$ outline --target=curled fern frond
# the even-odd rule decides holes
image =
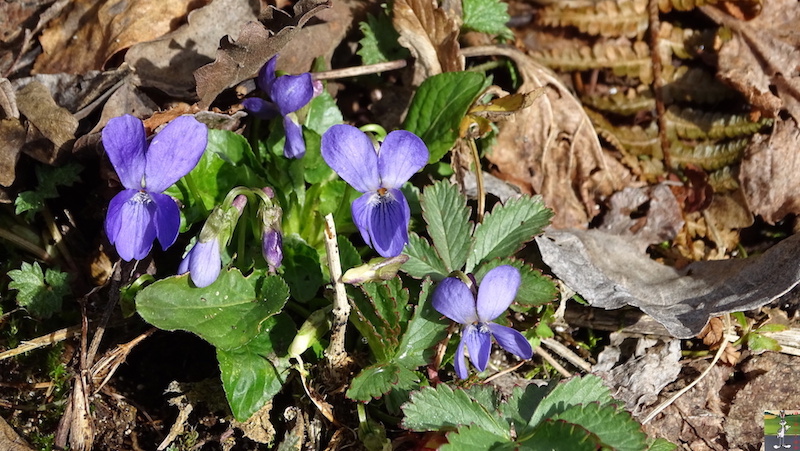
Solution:
[[[572,8],[566,7],[560,2],[555,2],[539,10],[538,25],[553,27],[575,27],[580,31],[592,36],[642,38],[648,27],[647,0],[602,0],[591,6]]]
[[[690,108],[680,108],[674,105],[666,111],[667,133],[670,138],[676,137],[695,140],[740,138],[752,135],[771,125],[773,121],[767,117],[755,122],[751,121],[748,115],[739,115],[733,114],[701,111]]]
[[[689,11],[701,6],[718,3],[718,0],[658,0],[659,8],[660,12],[669,12],[673,10],[682,11]]]
[[[670,151],[670,162],[673,167],[683,167],[692,164],[702,168],[707,171],[713,171],[732,164],[739,161],[744,150],[750,142],[750,138],[744,138],[722,142],[704,141],[693,145],[683,143],[679,141],[672,141]]]
[[[715,193],[723,193],[733,191],[739,188],[739,183],[737,179],[738,165],[736,166],[726,166],[708,174],[708,183],[713,189]]]
[[[641,79],[642,83],[649,84],[652,80],[652,65],[648,46],[645,42],[639,41],[632,42],[625,39],[620,40],[599,42],[591,47],[584,46],[540,52],[535,52],[531,56],[542,64],[556,70],[569,71],[583,71],[597,69],[611,69],[615,75]]]

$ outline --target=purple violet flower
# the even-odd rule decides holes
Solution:
[[[207,242],[202,242],[198,241],[187,254],[181,262],[178,268],[178,274],[183,274],[189,272],[193,283],[198,287],[202,288],[210,285],[217,279],[221,271],[221,259],[219,238],[215,237]]]
[[[313,97],[321,91],[314,83],[310,74],[290,75],[275,76],[275,72],[278,55],[275,55],[263,66],[256,81],[259,88],[267,93],[272,102],[256,97],[251,97],[243,100],[242,105],[252,114],[262,119],[271,119],[279,115],[283,117],[283,122],[286,138],[284,149],[284,155],[288,158],[301,158],[305,153],[305,145],[302,133],[302,128],[298,122],[296,111],[302,108],[311,101]]]
[[[206,126],[190,116],[181,116],[171,122],[148,143],[142,121],[129,114],[109,120],[102,133],[102,141],[111,162],[125,188],[111,200],[105,222],[105,231],[111,243],[115,245],[118,253],[123,260],[142,259],[149,253],[156,237],[164,250],[172,245],[177,238],[180,222],[180,211],[174,199],[161,193],[195,167],[206,148],[208,132]]]
[[[388,134],[377,152],[371,140],[365,133],[350,125],[340,124],[331,127],[323,134],[321,142],[321,154],[328,165],[345,181],[364,194],[353,202],[351,208],[353,221],[358,228],[364,241],[384,257],[394,257],[400,254],[408,240],[408,228],[410,217],[410,209],[407,201],[399,188],[415,173],[426,165],[429,155],[428,149],[420,138],[408,131],[393,131]]]
[[[433,306],[437,311],[462,325],[462,337],[455,354],[454,365],[457,376],[462,379],[468,378],[468,370],[465,362],[464,349],[466,345],[472,364],[481,372],[485,370],[490,355],[492,336],[502,348],[523,359],[529,359],[532,355],[532,348],[526,338],[517,330],[491,322],[506,310],[514,300],[521,281],[520,273],[515,267],[504,265],[490,270],[484,277],[476,295],[462,280],[452,277],[445,278],[438,286],[433,295]]]

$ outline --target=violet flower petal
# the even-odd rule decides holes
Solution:
[[[498,344],[507,351],[523,359],[530,359],[533,353],[531,345],[523,335],[518,331],[514,329],[494,323],[486,323]]]
[[[381,181],[381,186],[385,188],[400,188],[414,174],[425,166],[428,162],[429,154],[427,147],[421,139],[413,133],[402,130],[398,130],[388,133],[381,145],[378,158],[378,171]]]
[[[130,115],[125,115],[110,119],[102,132],[102,142],[112,164],[123,186],[128,189],[139,189],[143,188],[146,160],[147,143],[144,126],[141,120]]]
[[[256,81],[257,86],[263,91],[269,93],[271,89],[272,85],[276,78],[275,75],[276,68],[278,55],[276,54],[268,60],[268,62],[260,69],[259,74]]]
[[[465,353],[465,335],[462,333],[462,337],[455,352],[454,359],[454,367],[457,377],[461,379],[466,379],[468,376],[468,369],[466,364]]]
[[[371,237],[372,246],[382,257],[394,257],[400,254],[408,240],[408,227],[410,219],[410,208],[402,192],[396,189],[390,189],[385,195],[376,197],[380,201],[372,207],[368,219],[368,231]]]
[[[127,189],[116,194],[109,204],[109,205],[104,224],[105,232],[111,244],[113,244],[117,241],[122,225],[122,215],[121,210],[124,205],[140,192],[139,190]]]
[[[189,252],[184,260],[188,260],[188,268],[192,281],[196,286],[201,288],[211,285],[218,277],[221,271],[220,245],[218,239],[214,239],[207,242],[197,242]]]
[[[326,162],[340,177],[357,190],[363,193],[377,191],[381,186],[377,165],[378,157],[371,140],[365,133],[350,125],[344,124],[338,124],[330,127],[323,135],[321,141],[321,154]]]
[[[478,317],[481,322],[487,322],[496,318],[506,311],[514,300],[521,282],[521,277],[518,269],[508,265],[503,265],[490,270],[484,277],[480,284],[477,297],[477,307]]]
[[[156,206],[153,222],[156,234],[162,249],[166,250],[174,243],[178,235],[180,226],[180,213],[179,208],[173,198],[167,195],[159,193],[149,193]]]
[[[208,128],[191,116],[182,116],[175,119],[153,137],[147,152],[145,175],[146,190],[161,193],[192,170],[197,164],[206,148],[208,140]]]
[[[296,111],[303,107],[310,102],[313,97],[313,87],[311,75],[307,73],[296,75],[283,75],[274,80],[269,92],[270,97],[277,105],[282,115],[286,115]]]
[[[287,158],[301,158],[304,156],[306,149],[301,126],[292,118],[292,115],[284,116],[283,122],[286,140],[284,147],[284,156]]]
[[[251,114],[261,119],[266,120],[272,119],[280,114],[278,107],[273,103],[257,97],[250,97],[242,100],[242,106]]]
[[[110,203],[106,221],[106,229],[109,239],[115,246],[118,254],[125,261],[144,258],[149,252],[156,235],[156,227],[153,219],[156,214],[157,206],[148,192],[129,190],[125,190],[115,196]]]
[[[373,198],[379,196],[375,193],[367,193],[354,200],[351,206],[351,213],[353,221],[360,233],[365,243],[371,246],[370,225],[369,219],[372,209]]]
[[[477,313],[475,307],[475,301],[472,293],[466,284],[458,278],[451,277],[447,277],[440,282],[433,293],[432,305],[436,311],[454,321],[465,325],[473,323],[477,321]]]
[[[470,360],[479,372],[483,372],[486,368],[489,359],[491,348],[491,336],[488,330],[484,331],[481,326],[467,325],[463,330],[463,339],[469,352]]]

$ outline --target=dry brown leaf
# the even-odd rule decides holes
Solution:
[[[709,321],[697,337],[702,339],[704,344],[708,346],[712,349],[717,349],[724,339],[724,326],[722,320],[718,317],[713,317]]]
[[[33,451],[33,450],[24,439],[20,437],[8,423],[0,416],[0,449],[8,451]]]
[[[302,0],[295,5],[295,15],[296,25],[286,26],[274,35],[258,22],[251,22],[247,24],[240,30],[238,39],[234,41],[229,37],[221,42],[221,46],[217,51],[216,58],[214,62],[201,67],[193,73],[197,84],[197,93],[200,98],[198,105],[200,109],[207,109],[222,91],[242,81],[255,76],[268,59],[280,51],[304,24],[321,11],[330,7],[330,1],[321,3],[316,0]]]
[[[308,25],[296,32],[294,36],[281,51],[277,65],[278,70],[293,74],[309,71],[315,58],[322,57],[328,67],[334,51],[342,42],[353,23],[353,9],[364,5],[358,0],[338,0],[333,2],[331,8],[320,12],[315,16],[321,22]]]
[[[725,313],[747,310],[760,307],[787,293],[800,283],[800,260],[796,257],[800,249],[800,234],[792,236],[774,246],[760,256],[741,259],[695,262],[680,270],[655,262],[630,243],[629,239],[593,229],[584,231],[574,230],[549,230],[543,235],[536,238],[543,260],[557,277],[580,294],[594,307],[614,309],[629,305],[637,307],[665,326],[674,337],[689,338],[698,334],[712,317]]]
[[[546,94],[537,99],[532,106],[519,112],[514,120],[501,123],[498,141],[488,159],[498,167],[501,177],[519,185],[525,191],[532,191],[542,195],[547,206],[554,209],[553,225],[557,228],[575,227],[586,228],[591,219],[600,212],[598,201],[632,183],[630,171],[601,148],[597,135],[580,103],[555,75],[526,55],[514,49],[497,47],[477,47],[463,50],[466,55],[489,54],[504,55],[513,59],[524,80],[519,92],[528,92],[540,87],[547,87]]]
[[[7,78],[0,78],[0,117],[19,119],[19,113],[16,102],[16,98],[13,87]]]
[[[260,6],[257,0],[215,0],[206,6],[189,13],[187,24],[172,32],[154,40],[133,45],[125,55],[125,61],[135,68],[140,81],[140,86],[157,88],[171,96],[183,99],[196,99],[194,71],[200,67],[213,61],[221,38],[233,30],[237,30],[244,24],[251,21],[256,21]]]
[[[683,215],[677,200],[668,186],[663,184],[637,188],[629,187],[612,195],[610,199],[610,208],[603,218],[603,222],[598,228],[614,234],[629,237],[640,249],[644,253],[649,245],[673,239],[683,227],[684,223]],[[647,211],[639,211],[645,207]]]
[[[0,185],[5,186],[10,186],[16,178],[16,166],[22,147],[25,142],[26,132],[18,119],[4,119],[0,121]]]
[[[768,137],[757,135],[746,151],[740,167],[739,179],[750,210],[753,214],[761,215],[766,222],[773,224],[791,213],[800,213],[800,176],[800,151],[800,135],[797,124],[792,119],[784,120],[778,119],[775,123],[772,136]]]
[[[800,77],[797,70],[797,65],[800,60],[800,11],[796,0],[771,0],[764,3],[762,12],[755,19],[748,21],[738,20],[711,6],[701,7],[702,11],[717,23],[728,28],[732,34],[731,39],[723,43],[718,52],[718,77],[744,94],[747,101],[768,117],[775,117],[781,108],[786,108],[795,120],[800,123]],[[777,88],[777,96],[771,90],[773,86]]]
[[[75,133],[78,126],[78,120],[67,110],[57,105],[47,88],[41,83],[34,81],[20,89],[16,94],[19,111],[27,120],[51,145],[36,146],[33,142],[36,138],[36,134],[29,133],[27,141],[30,146],[25,152],[43,163],[52,164],[58,156],[60,151],[65,150],[67,144],[71,143],[75,138]]]
[[[447,14],[444,9],[438,7],[435,1],[427,0],[395,0],[393,7],[393,25],[400,35],[398,42],[409,49],[411,53],[416,59],[415,75],[411,83],[416,86],[429,77],[444,72],[464,70],[464,59],[459,50],[458,38],[460,25],[456,18]]]
[[[92,70],[104,69],[104,65],[115,53],[137,43],[149,41],[172,31],[182,20],[192,7],[202,6],[203,2],[150,0],[128,0],[117,2],[98,2],[94,0],[75,0],[68,11],[53,21],[43,33],[40,39],[43,51],[34,64],[33,73],[82,73]]]

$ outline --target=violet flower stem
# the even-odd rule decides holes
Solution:
[[[324,236],[327,260],[331,281],[334,287],[334,300],[332,313],[331,336],[329,347],[326,351],[326,357],[332,375],[336,381],[345,377],[343,365],[346,359],[347,355],[344,345],[345,341],[345,332],[350,312],[350,305],[346,294],[345,287],[341,280],[342,272],[335,225],[332,214],[326,214],[325,219],[325,225]]]
[[[210,213],[208,209],[202,201],[201,194],[195,182],[194,182],[192,174],[188,172],[184,177],[188,190],[190,191],[193,198],[196,199],[203,210],[203,216],[207,217]]]

